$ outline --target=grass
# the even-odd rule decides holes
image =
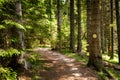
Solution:
[[[118,55],[116,54],[114,54],[114,58],[112,59],[110,59],[110,55],[109,57],[107,53],[106,54],[102,54],[103,60],[108,62],[111,63],[118,65]]]
[[[29,52],[27,54],[26,60],[30,63],[32,67],[30,69],[30,73],[32,74],[31,77],[32,80],[39,80],[40,79],[41,80],[42,78],[41,74],[40,76],[40,71],[44,70],[48,71],[51,70],[51,67],[47,66],[46,63],[47,63],[45,59],[44,61],[44,58],[38,53],[31,50],[29,50]]]
[[[76,59],[77,61],[81,61],[85,63],[83,64],[87,64],[88,60],[87,56],[76,54],[78,53],[73,53],[69,50],[67,49],[63,49],[60,51],[63,55],[64,54],[69,57]]]

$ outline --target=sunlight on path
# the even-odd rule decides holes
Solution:
[[[52,51],[48,48],[40,48],[33,50],[38,52],[49,60],[52,60],[53,68],[51,71],[46,72],[43,76],[46,75],[44,78],[46,78],[43,80],[98,80],[96,76],[94,75],[96,74],[93,74],[92,70],[91,70],[88,68],[80,64],[82,63],[75,61],[75,59],[64,56],[66,55],[61,54],[58,52]]]

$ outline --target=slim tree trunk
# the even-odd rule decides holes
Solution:
[[[91,33],[88,33],[90,37],[88,37],[89,39],[89,54],[90,52],[89,57],[88,66],[94,67],[96,70],[101,71],[103,66],[102,63],[102,56],[100,51],[101,49],[101,43],[100,28],[100,11],[99,0],[91,0],[91,24],[89,30],[90,28],[89,32]]]
[[[110,47],[111,49],[110,43],[110,39],[111,41],[110,36],[110,0],[105,0],[107,1],[106,4],[107,13],[106,14],[106,31],[105,35],[106,33],[107,42],[107,46],[108,56],[110,53]]]
[[[20,0],[16,2],[16,13],[18,17],[17,18],[17,22],[20,24],[22,24],[22,12],[21,1]],[[24,39],[25,35],[24,37],[24,33],[23,30],[19,29],[18,28],[19,38],[19,49],[21,49],[25,48]]]
[[[90,33],[89,35],[90,31],[91,21],[91,0],[87,0],[87,43],[89,44],[90,40],[89,41],[90,37]],[[89,53],[89,45],[87,46],[87,50]]]
[[[75,35],[74,22],[74,0],[70,0],[70,50],[72,50],[72,52],[75,52]]]
[[[59,50],[61,49],[61,31],[62,19],[62,8],[61,3],[62,5],[61,0],[57,0],[57,40],[56,49]]]
[[[118,55],[119,65],[120,63],[120,19],[119,6],[119,1],[117,0],[115,0],[116,13],[116,17],[117,29],[118,42]]]
[[[104,31],[105,27],[104,29],[105,26],[105,19],[104,21],[105,13],[105,0],[101,0],[101,45],[102,53],[105,53],[105,35],[104,37],[105,32],[104,34],[105,30]]]
[[[111,40],[110,51],[110,59],[113,59],[114,58],[113,51],[114,51],[114,47],[112,46],[114,46],[114,42],[113,37],[114,39],[113,34],[113,0],[110,0],[111,10],[111,38],[110,42]]]
[[[82,48],[81,37],[81,30],[82,32],[81,27],[81,0],[78,0],[77,2],[78,14],[78,21],[77,19],[78,25],[78,41],[77,48],[77,52],[80,53]]]
[[[19,41],[18,39],[19,42],[18,43],[19,47],[18,45],[19,50],[24,50],[25,48],[25,43],[24,42],[25,38],[24,31],[21,29],[17,29],[19,37]],[[22,11],[21,0],[18,0],[16,3],[16,10],[17,18],[17,22],[20,24],[22,24]],[[18,60],[20,64],[22,64],[26,69],[28,68],[24,66],[28,66],[25,64],[24,65],[25,61],[23,57],[23,53],[20,54],[22,55],[20,55]]]

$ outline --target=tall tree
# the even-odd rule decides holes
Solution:
[[[104,46],[105,49],[104,49],[108,54],[110,51],[109,52],[110,48],[110,0],[104,0],[103,3],[103,10],[104,8],[103,12],[104,10],[103,14],[103,18],[104,24],[103,23],[104,29],[104,44],[105,48]]]
[[[20,24],[22,24],[22,11],[21,0],[18,0],[16,3],[16,10],[17,18],[17,22]],[[22,29],[18,29],[19,39],[19,49],[24,49],[25,48],[24,37],[25,39],[24,33]]]
[[[74,22],[74,0],[70,0],[70,50],[72,50],[72,52],[75,52],[75,35]]]
[[[114,42],[113,37],[114,39],[113,34],[113,0],[110,0],[110,4],[111,8],[110,6],[111,10],[111,22],[110,20],[111,24],[111,27],[110,25],[111,29],[111,37],[110,40],[111,38],[110,42],[111,40],[110,51],[110,59],[113,59],[114,55],[113,57],[114,46]]]
[[[86,20],[87,24],[87,43],[90,44],[89,43],[90,39],[89,41],[90,37],[90,33],[89,35],[90,31],[91,19],[91,0],[87,0],[86,2],[87,6],[86,10],[87,8],[87,22]],[[89,53],[89,46],[88,44],[87,49]]]
[[[62,19],[62,5],[61,0],[57,0],[57,40],[56,49],[59,49],[57,50],[61,49],[61,31]]]
[[[17,29],[18,34],[19,38],[18,43],[19,46],[18,47],[19,50],[24,50],[25,48],[25,38],[24,31],[21,29]],[[17,17],[16,21],[20,24],[22,24],[22,9],[21,0],[18,0],[16,3],[16,11]],[[16,59],[20,61],[18,62],[23,65],[23,67],[24,65],[27,70],[27,66],[26,68],[27,65],[23,63],[26,63],[22,60],[24,60],[23,55],[23,53],[21,53],[21,56],[20,54],[19,59]],[[18,58],[19,57],[17,57],[17,58]]]
[[[101,49],[101,43],[100,28],[100,5],[99,0],[91,0],[91,24],[89,29],[90,29],[88,34],[89,34],[90,37],[88,37],[90,41],[89,42],[89,57],[88,66],[94,67],[96,70],[101,71],[102,67],[102,56],[100,51]]]
[[[82,32],[81,27],[81,0],[77,0],[77,8],[78,12],[77,10],[78,14],[78,17],[77,15],[78,19],[77,18],[78,26],[78,41],[77,48],[77,52],[80,53],[82,48],[81,37],[81,30]]]
[[[116,12],[116,17],[117,29],[118,42],[118,53],[119,65],[120,63],[120,19],[119,6],[119,0],[115,0],[115,4]]]
[[[105,9],[105,0],[101,0],[101,45],[102,53],[105,53],[105,46],[106,48],[105,43],[105,34],[104,36],[105,32],[104,34],[105,30],[104,31],[105,27],[105,14],[106,16]]]

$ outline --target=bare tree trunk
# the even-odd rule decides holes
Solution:
[[[81,37],[81,30],[82,32],[81,27],[81,0],[78,0],[77,2],[77,6],[78,10],[77,8],[78,12],[78,21],[77,19],[78,25],[78,41],[77,48],[77,52],[80,53],[82,48]]]
[[[100,51],[101,49],[101,42],[100,27],[100,5],[99,0],[91,0],[91,24],[89,30],[90,28],[89,32],[91,33],[88,33],[90,37],[89,38],[90,42],[89,40],[89,54],[90,52],[89,57],[88,66],[93,67],[97,70],[100,71],[101,71],[103,66],[102,61],[102,56]]]
[[[16,2],[16,14],[18,15],[17,22],[20,24],[22,24],[22,12],[21,1],[20,0]],[[19,47],[20,49],[24,49],[25,48],[24,39],[25,38],[23,30],[19,29],[18,28],[19,38]]]
[[[59,50],[61,49],[61,31],[62,19],[62,7],[61,3],[62,5],[61,0],[58,0],[57,3],[57,40],[56,49]]]
[[[90,40],[89,41],[90,37],[90,33],[89,35],[90,31],[91,21],[91,0],[87,0],[87,43],[89,44]],[[87,50],[89,53],[89,45],[87,46]]]
[[[111,10],[111,38],[110,42],[111,40],[110,51],[110,59],[113,59],[114,57],[114,53],[113,55],[114,51],[113,53],[114,49],[114,42],[113,37],[114,39],[113,34],[113,0],[110,0]]]
[[[70,0],[70,50],[72,50],[72,52],[75,52],[75,35],[74,22],[74,0]]]
[[[116,13],[116,17],[117,29],[118,42],[118,55],[119,65],[120,63],[120,19],[119,6],[119,1],[117,0],[115,0]]]
[[[21,29],[17,29],[19,37],[19,39],[18,46],[19,44],[18,48],[21,50],[24,50],[25,48],[25,41],[24,43],[25,38],[24,31]],[[17,18],[17,22],[20,24],[22,24],[22,11],[21,0],[20,0],[16,2],[16,10]],[[19,57],[18,62],[24,66],[24,68],[28,69],[27,68],[26,66],[28,65],[25,64],[26,62],[24,58],[22,57],[24,56],[22,52],[21,55]]]
[[[105,32],[104,34],[105,30],[104,31],[105,27],[104,29],[105,26],[105,20],[104,19],[105,15],[105,11],[104,13],[105,9],[105,3],[104,5],[105,1],[106,0],[101,0],[101,45],[102,53],[105,53],[105,35],[104,37]]]

